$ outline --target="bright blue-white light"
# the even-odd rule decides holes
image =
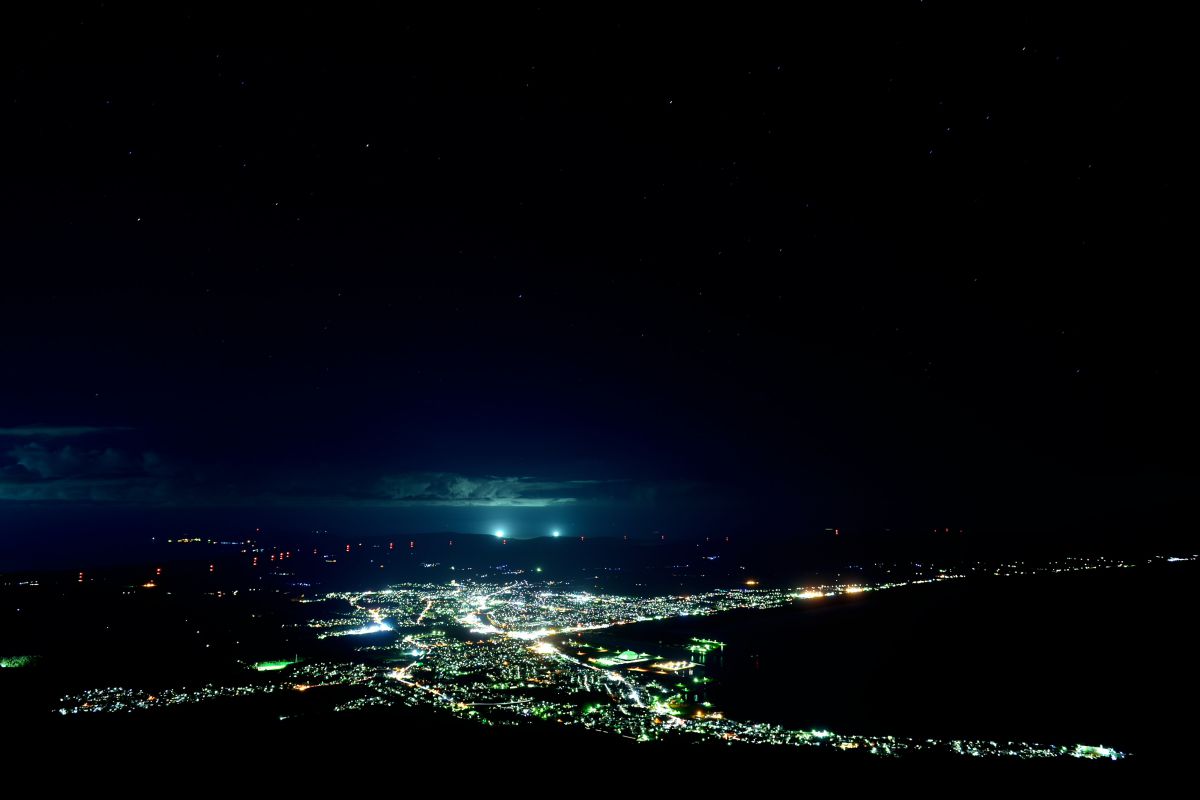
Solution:
[[[503,538],[505,534],[503,530],[501,529],[497,529],[494,533],[494,535],[498,538]]]
[[[558,537],[560,536],[560,532],[559,530],[555,530],[551,533],[553,537]]]

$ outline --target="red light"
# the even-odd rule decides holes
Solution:
[[[160,576],[162,573],[162,569],[163,568],[159,567],[155,569],[155,574]]]
[[[394,542],[389,542],[389,550],[394,550]]]
[[[346,546],[346,552],[350,553],[349,552],[351,551],[351,546],[352,545],[348,544]]]
[[[415,547],[415,541],[410,540],[410,549],[414,549]]]
[[[210,573],[215,572],[215,564],[210,564],[210,565],[209,569]]]
[[[78,581],[83,583],[84,579],[84,572],[80,572],[79,574]]]

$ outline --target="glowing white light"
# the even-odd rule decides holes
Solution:
[[[393,630],[390,626],[385,623],[378,623],[351,630],[345,632],[346,635],[361,635]]]
[[[551,533],[553,537],[558,537],[560,536],[560,532],[559,530],[555,530]]]
[[[494,535],[498,538],[503,538],[505,534],[503,530],[501,529],[497,529],[494,533]]]
[[[522,631],[508,631],[507,637],[524,640],[536,640],[551,635],[552,631],[545,629]]]

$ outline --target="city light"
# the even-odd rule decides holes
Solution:
[[[363,635],[387,631],[391,631],[393,627],[381,622],[375,623],[351,630],[345,632],[346,635]]]
[[[536,568],[515,569],[499,579],[466,577],[443,582],[402,582],[360,591],[334,591],[298,600],[320,610],[305,624],[317,639],[378,634],[352,649],[364,656],[265,661],[249,665],[263,675],[252,683],[181,688],[97,688],[61,697],[58,715],[132,711],[322,686],[355,686],[360,695],[334,705],[334,712],[393,705],[432,707],[485,724],[524,719],[575,725],[648,743],[682,735],[722,742],[852,750],[889,758],[922,751],[980,758],[1123,760],[1125,753],[1109,745],[1059,744],[836,733],[825,728],[791,730],[778,724],[728,718],[705,693],[722,676],[708,674],[718,650],[737,656],[738,644],[694,636],[673,641],[666,637],[646,653],[589,634],[648,621],[804,606],[807,599],[883,591],[970,577],[1055,574],[1165,562],[1165,557],[1140,563],[1088,556],[1040,562],[977,563],[953,569],[926,563],[876,564],[878,580],[859,574],[852,583],[839,574],[799,589],[761,588],[750,577],[733,586],[681,594],[621,594],[581,590],[564,581],[535,579]],[[383,666],[378,658],[398,655],[412,661],[401,667]],[[29,659],[5,657],[0,667],[24,666]]]

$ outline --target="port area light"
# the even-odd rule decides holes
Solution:
[[[498,529],[494,531],[494,536],[497,538],[503,538],[505,534],[503,530],[504,529]]]
[[[553,530],[552,532],[552,536],[556,538],[561,536],[561,534],[559,530]]]

